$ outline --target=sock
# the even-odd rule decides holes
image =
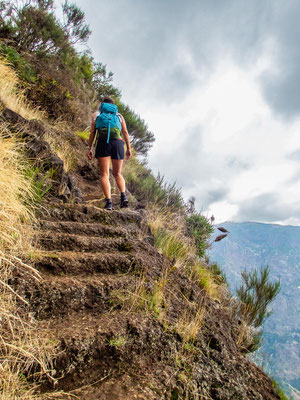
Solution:
[[[122,200],[126,198],[126,196],[125,192],[121,192],[121,198]]]
[[[110,199],[106,199],[106,202],[111,203],[112,203],[111,197]]]

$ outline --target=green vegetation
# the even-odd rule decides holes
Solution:
[[[179,232],[172,231],[168,231],[162,228],[160,228],[155,231],[155,245],[162,250],[163,254],[171,260],[187,260],[190,252],[190,248],[188,243],[180,236]]]
[[[50,169],[44,174],[42,174],[38,166],[31,166],[25,170],[25,176],[26,180],[30,183],[32,194],[31,198],[30,198],[28,206],[35,206],[41,203],[44,197],[50,190],[52,186],[53,178],[56,174],[56,170]]]
[[[259,329],[267,318],[269,317],[271,313],[268,309],[269,304],[271,303],[280,291],[280,281],[273,283],[269,282],[269,276],[270,270],[268,266],[263,268],[261,268],[259,274],[257,270],[249,271],[249,272],[245,270],[241,272],[243,283],[237,290],[237,296],[240,301],[239,308],[239,312],[248,326],[252,326],[254,329],[254,333],[252,341],[246,348],[250,352],[257,350],[260,346],[262,333]]]
[[[207,264],[208,268],[214,275],[219,282],[227,285],[228,287],[228,282],[225,274],[221,267],[220,267],[218,263],[215,262],[211,263],[208,260]]]
[[[119,100],[117,100],[117,104],[120,112],[124,117],[126,121],[127,127],[129,132],[134,132],[132,139],[132,144],[136,152],[143,155],[146,155],[155,139],[153,133],[149,131],[148,127],[144,120],[138,115],[128,106],[123,103]]]
[[[201,259],[205,255],[205,251],[208,246],[208,240],[212,234],[214,230],[213,226],[209,222],[207,218],[202,215],[198,213],[194,213],[194,214],[187,216],[186,221],[187,229],[189,234],[194,238],[197,250],[197,254]]]
[[[9,63],[14,66],[14,67],[18,72],[21,79],[30,83],[34,83],[35,82],[37,78],[29,62],[26,61],[16,49],[10,46],[7,46],[3,44],[0,44],[0,55],[5,58],[7,59],[8,63]]]
[[[49,119],[56,120],[63,120],[74,129],[83,129],[89,124],[91,112],[95,110],[96,100],[102,100],[104,96],[113,96],[127,122],[130,138],[137,153],[146,156],[154,141],[154,136],[143,119],[121,101],[121,91],[112,85],[113,72],[107,72],[106,65],[95,61],[88,50],[79,53],[73,46],[77,43],[85,43],[90,35],[89,27],[85,22],[84,13],[74,4],[66,0],[62,6],[62,20],[58,20],[54,12],[54,0],[30,0],[23,2],[14,0],[0,2],[0,53],[16,70],[27,97],[34,105],[46,111]]]
[[[273,379],[271,379],[272,381],[273,386],[276,392],[279,396],[281,400],[292,400],[292,398],[287,396],[284,392],[280,385]]]
[[[88,131],[75,131],[75,134],[81,138],[85,140],[88,140],[89,138],[90,132]]]
[[[110,347],[115,347],[119,348],[123,347],[126,343],[128,338],[121,335],[116,336],[118,337],[113,337],[109,339],[107,339],[107,342]]]
[[[268,306],[274,299],[280,291],[280,281],[273,283],[269,282],[269,277],[270,269],[268,266],[260,269],[259,276],[257,270],[247,272],[245,269],[241,274],[242,275],[243,283],[237,291],[237,295],[242,305],[242,311],[248,323],[252,325],[256,328],[260,327],[270,315],[270,313],[267,309]]]

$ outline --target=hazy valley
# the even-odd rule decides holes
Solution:
[[[299,318],[300,296],[300,227],[257,223],[252,222],[238,223],[228,222],[221,224],[230,232],[226,238],[219,243],[215,243],[210,251],[211,258],[219,263],[226,275],[232,291],[238,286],[241,280],[240,271],[245,268],[249,269],[269,265],[271,270],[270,275],[272,280],[281,279],[281,291],[272,305],[273,313],[266,322],[264,328],[264,338],[263,345],[256,356],[256,361],[263,364],[265,369],[279,380],[293,386],[296,390],[300,391],[300,323]],[[298,393],[293,395],[296,399],[300,398]]]

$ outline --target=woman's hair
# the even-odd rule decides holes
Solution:
[[[109,97],[105,97],[103,100],[103,103],[106,103],[115,104],[115,102],[113,98]]]

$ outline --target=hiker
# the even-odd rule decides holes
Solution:
[[[118,113],[118,109],[112,98],[106,97],[100,105],[99,110],[92,115],[91,129],[88,144],[89,148],[88,153],[88,159],[92,160],[93,156],[92,147],[96,132],[98,136],[95,152],[95,157],[98,161],[100,176],[100,180],[102,189],[106,198],[104,209],[112,211],[111,187],[109,179],[109,173],[110,159],[112,163],[113,175],[117,185],[121,193],[120,207],[128,207],[128,200],[125,191],[125,180],[121,174],[124,157],[124,143],[122,134],[126,144],[126,160],[131,156],[131,150],[129,137],[124,117]]]

